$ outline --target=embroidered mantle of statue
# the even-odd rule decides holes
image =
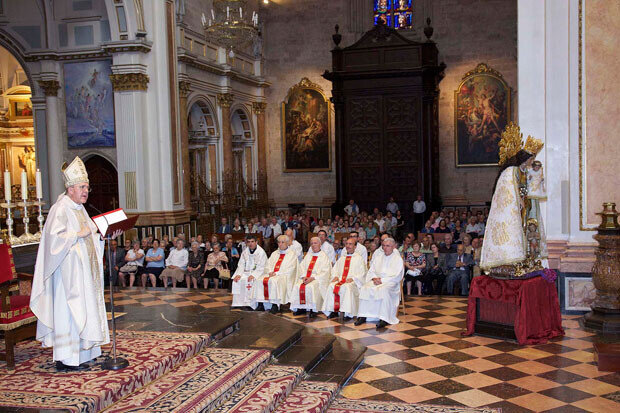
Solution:
[[[500,144],[500,172],[496,182],[485,233],[481,256],[481,267],[488,275],[504,278],[517,278],[534,271],[540,270],[547,267],[547,244],[540,206],[540,202],[546,200],[543,169],[541,162],[534,159],[543,147],[542,142],[529,136],[524,145],[519,126],[510,123],[502,134]]]

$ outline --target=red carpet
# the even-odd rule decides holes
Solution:
[[[42,349],[39,343],[33,341],[21,343],[16,347],[16,371],[10,372],[0,363],[0,407],[41,408],[67,409],[72,412],[94,412],[99,411],[160,377],[195,355],[209,344],[212,338],[207,334],[117,331],[117,354],[129,360],[130,367],[115,372],[103,370],[97,365],[88,371],[74,372],[57,372],[52,359],[52,349]],[[110,351],[110,346],[105,346],[104,356]],[[97,364],[103,360],[103,356],[96,360]]]

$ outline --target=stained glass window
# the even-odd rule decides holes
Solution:
[[[381,21],[389,27],[397,29],[408,29],[412,27],[412,0],[373,0],[374,4],[374,23],[377,24]]]

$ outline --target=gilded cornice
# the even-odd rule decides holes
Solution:
[[[230,108],[234,100],[234,95],[230,93],[225,93],[223,94],[218,94],[217,97],[218,104],[224,108]]]
[[[252,104],[253,112],[258,115],[259,114],[264,114],[265,110],[267,105],[266,102],[253,102]]]
[[[148,75],[141,73],[124,73],[122,74],[114,74],[110,75],[110,78],[114,91],[122,91],[137,90],[146,91],[149,80]]]
[[[152,42],[109,42],[104,44],[98,49],[64,52],[59,52],[51,50],[46,50],[34,53],[30,53],[25,56],[25,60],[29,62],[41,61],[45,60],[58,61],[93,59],[109,57],[116,53],[133,52],[149,53],[152,46]]]
[[[57,96],[58,90],[60,87],[59,81],[55,80],[39,80],[38,82],[40,86],[43,90],[46,96]]]

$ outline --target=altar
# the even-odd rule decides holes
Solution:
[[[557,292],[555,283],[539,276],[527,279],[514,279],[504,280],[493,278],[489,276],[479,276],[472,279],[468,302],[466,335],[480,334],[503,338],[514,338],[521,345],[542,344],[555,337],[563,336],[564,332],[561,322],[561,316]]]

